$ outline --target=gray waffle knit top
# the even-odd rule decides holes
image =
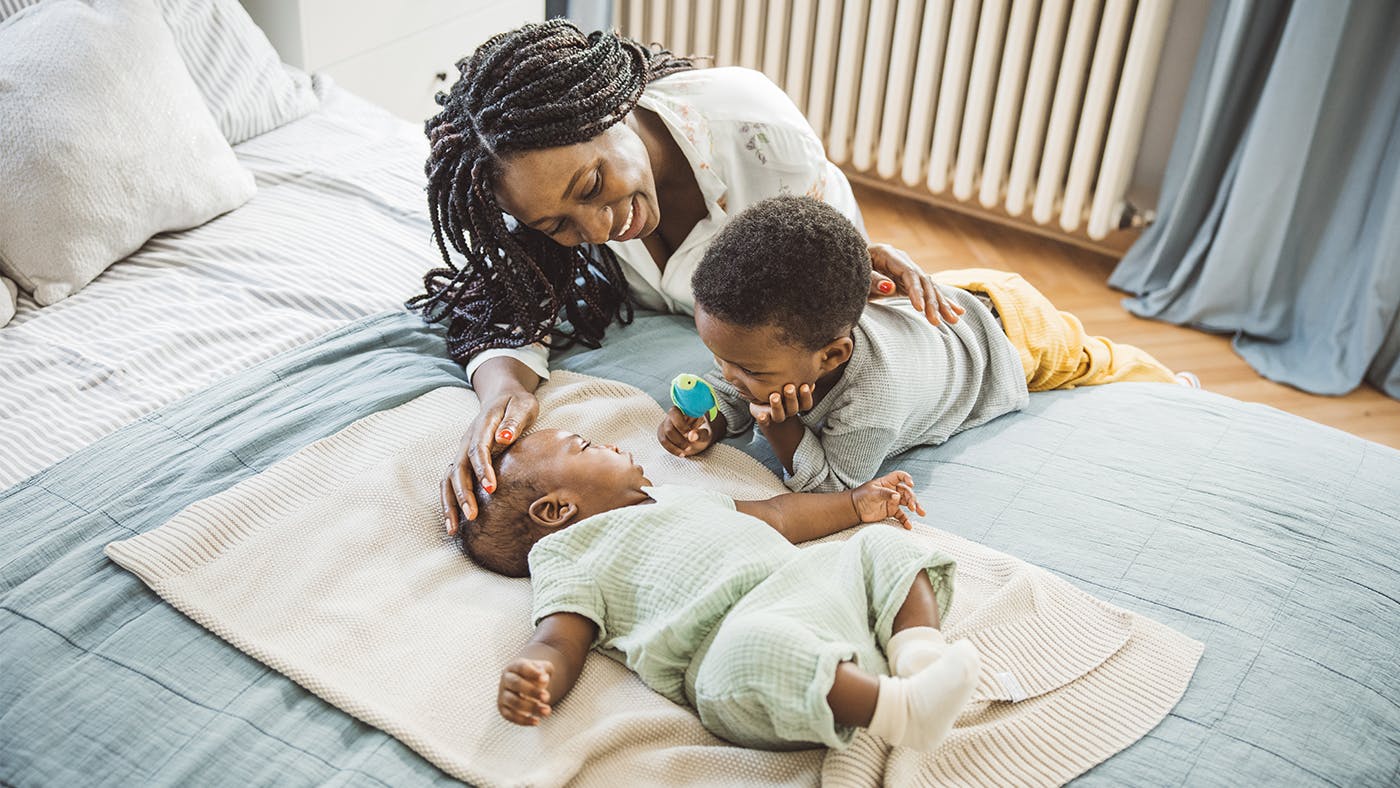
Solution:
[[[799,417],[807,430],[794,454],[792,474],[786,474],[785,483],[793,491],[832,491],[853,488],[873,478],[885,459],[916,445],[938,445],[957,433],[1024,407],[1029,398],[1019,353],[1006,336],[999,322],[976,296],[966,291],[941,285],[943,296],[966,310],[957,323],[933,326],[902,297],[869,303],[852,332],[854,350],[837,384],[810,410]],[[714,386],[731,435],[746,432],[754,423],[747,404],[716,370],[706,377]]]

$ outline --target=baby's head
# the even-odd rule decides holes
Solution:
[[[761,401],[787,383],[813,382],[848,361],[851,350],[850,333],[863,311],[870,284],[870,260],[866,240],[845,216],[825,203],[806,197],[775,197],[757,203],[735,216],[711,243],[691,279],[696,305],[696,324],[702,340],[713,353],[726,379],[751,400]]]
[[[462,550],[478,564],[496,573],[514,577],[528,576],[528,552],[540,538],[596,514],[649,500],[642,487],[651,484],[631,456],[612,446],[593,444],[577,435],[557,430],[540,430],[524,436],[498,456],[495,463],[498,486],[493,494],[487,495],[478,482],[474,491],[478,505],[478,518],[464,522],[457,537]]]

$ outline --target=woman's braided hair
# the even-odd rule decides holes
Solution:
[[[424,125],[431,149],[426,165],[428,200],[434,235],[445,267],[431,269],[424,277],[425,292],[406,302],[431,322],[447,319],[448,353],[461,364],[483,349],[520,347],[550,337],[554,347],[567,347],[576,341],[596,348],[613,318],[629,323],[632,315],[625,279],[614,254],[605,247],[565,247],[524,224],[509,229],[491,187],[503,155],[515,151],[564,146],[589,140],[628,116],[651,81],[693,67],[690,61],[607,31],[585,34],[569,21],[557,19],[496,35],[457,65],[461,77],[450,90],[435,97],[442,110]],[[448,245],[465,259],[460,269],[449,256]],[[571,332],[558,327],[561,316],[571,325]]]

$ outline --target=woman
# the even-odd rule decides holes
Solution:
[[[426,293],[408,302],[430,321],[447,321],[449,353],[465,367],[482,409],[464,436],[459,457],[441,486],[447,530],[455,534],[462,514],[475,519],[474,478],[490,493],[497,484],[491,450],[510,443],[534,421],[539,408],[533,392],[548,374],[546,340],[558,348],[577,341],[596,348],[611,321],[630,322],[632,303],[653,309],[691,314],[690,275],[710,240],[730,215],[761,199],[784,193],[808,194],[831,204],[864,229],[846,177],[826,157],[820,141],[790,99],[760,73],[736,68],[693,70],[690,62],[607,32],[585,35],[568,21],[554,20],[494,36],[459,66],[461,77],[437,102],[444,108],[425,125],[431,148],[426,168],[434,234],[445,265],[425,276]],[[960,308],[941,299],[929,278],[902,251],[875,243],[871,251],[873,297],[903,291],[931,322],[956,321]]]

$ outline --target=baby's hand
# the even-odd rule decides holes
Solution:
[[[767,404],[750,404],[750,411],[756,423],[761,427],[766,427],[784,422],[813,407],[813,395],[814,385],[805,383],[800,385],[790,383],[783,386],[781,390],[770,393]]]
[[[519,725],[532,726],[539,724],[541,718],[551,713],[548,688],[552,666],[548,661],[518,657],[506,666],[500,680],[498,695],[498,710],[506,720]]]
[[[927,514],[915,495],[911,475],[902,471],[896,471],[863,484],[852,491],[852,500],[861,522],[870,523],[893,517],[906,529],[913,528],[907,515],[901,510],[901,506],[921,516]]]
[[[658,428],[658,438],[663,448],[674,455],[684,457],[700,453],[707,449],[714,441],[713,431],[707,418],[703,415],[695,418],[688,417],[678,407],[672,406]]]

